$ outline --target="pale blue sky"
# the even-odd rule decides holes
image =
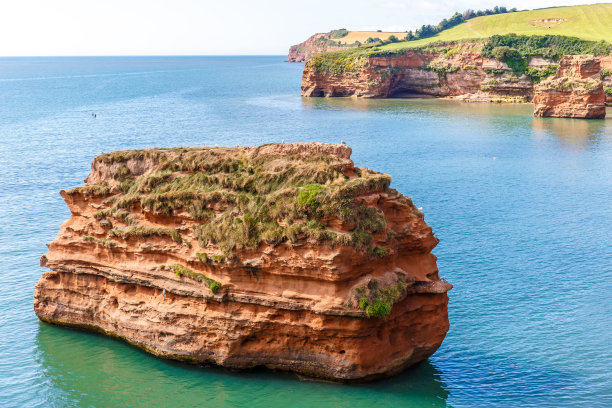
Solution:
[[[243,0],[81,0],[0,0],[0,55],[177,55],[286,54],[289,45],[301,42],[315,32],[325,32],[335,28],[396,30],[403,31],[425,24],[433,24],[457,11],[490,8],[497,5],[527,9],[566,5],[595,3],[591,1],[567,0],[520,0],[510,1],[490,0],[453,1],[397,0],[310,0],[306,1],[272,0],[247,1]]]

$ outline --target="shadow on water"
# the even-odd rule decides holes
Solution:
[[[346,97],[327,98],[321,97],[301,97],[302,107],[307,110],[319,110],[373,112],[381,111],[396,112],[407,112],[422,111],[441,112],[445,114],[470,115],[493,117],[533,117],[533,104],[472,103],[444,99],[412,97],[408,98],[370,99],[366,98]],[[608,129],[608,135],[612,127],[612,108],[608,108],[606,120],[560,119],[562,118],[533,118],[533,128],[574,137],[599,134]]]
[[[301,381],[293,374],[274,372],[262,368],[243,372],[232,372],[216,366],[200,367],[157,358],[119,340],[96,334],[57,327],[40,322],[36,342],[37,347],[36,360],[46,381],[54,390],[38,397],[47,400],[51,406],[170,406],[223,406],[310,407],[314,406],[349,407],[370,406],[373,399],[380,402],[375,406],[445,407],[448,394],[440,372],[429,360],[420,364],[395,377],[366,384],[340,384],[312,381]]]
[[[555,137],[560,141],[571,145],[594,146],[598,145],[603,139],[612,137],[612,109],[608,109],[608,114],[606,120],[563,119],[565,118],[534,118],[532,124],[534,135],[538,138],[545,138],[551,136]]]
[[[424,111],[447,113],[466,114],[489,116],[494,115],[502,115],[506,117],[531,115],[534,105],[528,104],[471,103],[433,98],[404,98],[374,99],[352,97],[330,98],[312,98],[302,97],[302,107],[307,110],[317,110],[358,111],[364,112],[371,111],[407,112]]]

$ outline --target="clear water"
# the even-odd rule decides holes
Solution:
[[[352,407],[468,407],[612,406],[612,120],[594,121],[531,118],[531,106],[464,104],[434,100],[406,100],[300,99],[301,65],[282,63],[282,57],[186,58],[60,58],[0,59],[0,407],[164,407],[171,406]],[[160,146],[248,145],[283,141],[344,141],[352,146],[355,163],[393,174],[393,186],[414,199],[441,241],[436,250],[441,274],[456,286],[450,294],[450,331],[440,350],[428,361],[394,378],[366,385],[341,385],[300,381],[290,375],[267,372],[231,373],[216,367],[198,368],[158,359],[116,340],[39,323],[32,310],[33,286],[43,270],[37,263],[69,212],[57,191],[80,185],[88,173],[91,159],[102,151]]]

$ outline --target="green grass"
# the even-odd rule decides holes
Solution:
[[[174,271],[176,276],[181,277],[185,276],[197,281],[206,283],[209,288],[213,294],[217,293],[221,286],[221,284],[213,279],[209,278],[203,274],[196,272],[182,265],[178,264],[174,264],[169,268]]]
[[[363,285],[355,289],[353,296],[360,310],[364,310],[368,318],[374,317],[379,318],[384,318],[389,315],[394,304],[405,294],[407,287],[406,283],[401,278],[396,283],[383,287],[380,286],[378,281],[374,280],[370,281],[367,285]]]
[[[196,149],[160,149],[141,151],[107,153],[95,159],[107,164],[120,163],[117,170],[124,180],[119,188],[106,185],[80,187],[82,193],[104,195],[104,206],[93,215],[102,224],[110,229],[107,237],[126,239],[133,237],[144,239],[153,236],[168,237],[181,244],[181,233],[173,228],[151,227],[140,223],[137,216],[131,215],[135,210],[158,216],[180,217],[190,221],[199,246],[197,256],[200,262],[222,262],[235,259],[237,251],[247,248],[253,249],[264,243],[271,245],[286,244],[290,246],[307,240],[324,242],[331,246],[352,246],[377,257],[386,257],[385,249],[369,248],[374,235],[387,229],[385,215],[378,209],[355,202],[355,197],[377,191],[390,192],[391,176],[364,168],[354,168],[356,177],[350,178],[342,172],[347,162],[336,156],[317,154],[308,155],[290,154],[258,155],[252,150],[221,148],[200,148]],[[152,170],[138,177],[125,170],[132,165],[130,160],[149,160]],[[325,223],[335,218],[353,226],[352,231],[331,231]],[[211,250],[220,254],[205,254]],[[401,198],[411,205],[410,199]]]
[[[612,3],[550,8],[487,16],[477,17],[450,29],[444,31],[432,37],[416,41],[387,44],[379,48],[386,50],[396,50],[406,48],[416,48],[437,42],[451,42],[472,39],[483,39],[493,36],[514,33],[520,35],[558,35],[576,37],[584,40],[599,41],[610,41],[612,37]],[[535,23],[536,20],[552,19],[550,18],[562,18],[568,20],[559,24],[555,23]]]
[[[127,240],[132,237],[137,237],[143,239],[153,236],[165,237],[169,237],[178,243],[182,243],[182,238],[177,229],[165,227],[156,227],[136,226],[132,225],[125,229],[111,229],[108,236],[121,238]]]
[[[458,52],[480,52],[484,57],[493,58],[506,63],[518,76],[525,74],[532,81],[537,82],[557,72],[557,67],[554,63],[542,69],[528,67],[530,56],[541,56],[554,62],[558,61],[565,55],[577,55],[581,54],[598,55],[608,55],[612,50],[612,43],[601,41],[590,41],[572,37],[553,35],[525,35],[507,34],[505,35],[494,35],[482,41],[467,40],[455,43],[431,43],[419,48],[407,48],[389,49],[379,46],[359,48],[346,51],[340,51],[325,53],[315,57],[311,60],[314,68],[318,73],[325,73],[333,75],[342,75],[356,71],[362,68],[372,56],[381,56],[402,55],[409,51],[417,53],[429,53],[438,54],[442,58],[450,58]],[[417,68],[437,73],[441,81],[445,78],[447,74],[456,72],[460,69],[447,61],[437,61]],[[390,76],[396,68],[391,67],[383,73]],[[497,72],[490,70],[493,74],[503,74],[504,71]],[[471,66],[464,69],[473,69]]]

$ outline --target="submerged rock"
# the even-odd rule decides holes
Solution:
[[[561,59],[559,70],[555,76],[543,81],[535,87],[534,108],[534,116],[543,117],[558,117],[603,119],[606,114],[606,99],[602,79],[600,58],[589,56],[565,56]]]
[[[85,186],[60,192],[73,214],[49,245],[49,252],[41,258],[41,265],[49,268],[37,282],[33,307],[41,321],[98,331],[121,338],[156,355],[196,363],[213,363],[238,370],[261,366],[340,381],[366,380],[392,375],[429,357],[441,344],[449,327],[447,310],[449,283],[439,278],[435,255],[430,252],[439,242],[411,200],[389,187],[391,176],[352,165],[350,148],[344,144],[296,143],[253,147],[162,149],[114,152],[96,157]]]

